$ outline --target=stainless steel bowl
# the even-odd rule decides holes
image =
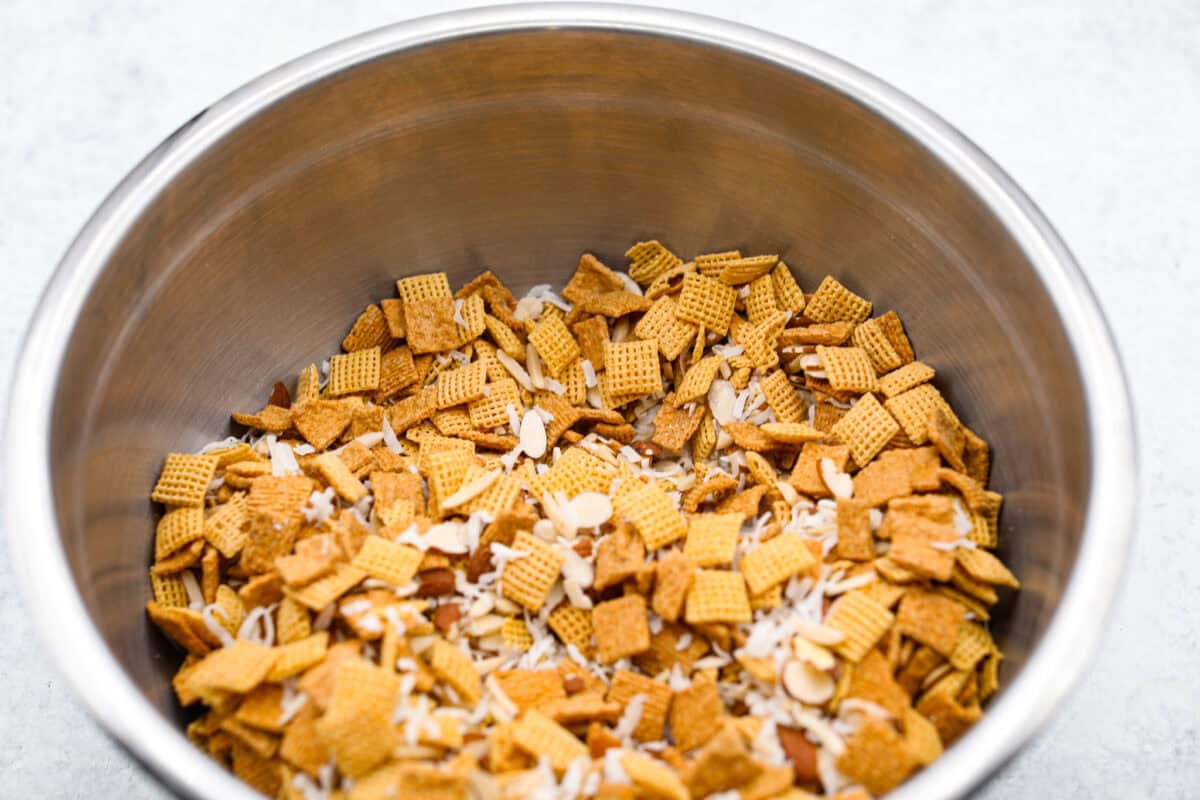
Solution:
[[[810,290],[827,271],[903,315],[916,346],[965,420],[995,445],[994,485],[1006,494],[1002,551],[1026,585],[997,615],[995,630],[1005,652],[1004,687],[983,721],[939,761],[894,794],[899,799],[962,795],[1001,765],[1046,720],[1091,659],[1113,599],[1131,530],[1135,466],[1129,401],[1109,332],[1082,275],[1045,218],[995,164],[940,119],[891,87],[832,57],[770,34],[712,19],[651,9],[602,5],[536,5],[493,8],[417,20],[356,37],[285,65],[225,98],[183,126],[130,174],[96,212],[63,259],[32,323],[14,381],[8,420],[8,525],[25,598],[60,669],[101,724],[157,777],[190,798],[239,798],[252,794],[185,740],[168,682],[179,656],[148,626],[144,613],[154,514],[148,496],[165,451],[194,448],[227,432],[229,410],[258,408],[271,382],[334,350],[352,316],[406,273],[445,269],[456,283],[490,267],[516,287],[566,278],[584,248],[617,265],[632,240],[659,236],[682,254],[735,246],[782,254]]]

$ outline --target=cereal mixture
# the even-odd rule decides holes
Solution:
[[[994,555],[1001,495],[988,490],[989,446],[958,419],[915,354],[895,311],[873,316],[873,304],[829,276],[807,295],[778,256],[719,252],[684,261],[655,240],[630,248],[626,275],[585,254],[561,294],[539,285],[519,300],[489,271],[453,293],[444,272],[400,279],[397,296],[366,307],[329,361],[303,369],[293,391],[277,383],[264,409],[232,416],[248,432],[190,454],[170,453],[151,497],[166,509],[157,526],[149,617],[188,654],[173,683],[180,703],[197,711],[187,736],[261,793],[293,800],[393,798],[743,800],[876,797],[934,760],[981,716],[981,704],[996,691],[1000,653],[988,632],[989,608],[1018,580]]]

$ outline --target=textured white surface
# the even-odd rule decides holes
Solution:
[[[1200,630],[1194,610],[1200,587],[1194,462],[1198,429],[1191,408],[1200,387],[1194,309],[1200,295],[1200,89],[1200,6],[1192,0],[1159,3],[1028,1],[873,3],[744,0],[735,4],[667,1],[664,5],[730,17],[822,47],[894,83],[951,121],[994,157],[1040,204],[1078,257],[1109,314],[1122,348],[1137,402],[1143,482],[1139,530],[1119,611],[1090,675],[1052,725],[980,794],[987,798],[1196,797],[1200,786]],[[397,19],[448,10],[463,4],[417,0],[393,4],[370,2],[136,2],[56,3],[43,0],[4,0],[0,5],[0,47],[5,63],[0,91],[0,270],[5,296],[0,311],[0,365],[7,370],[36,297],[71,237],[114,183],[159,141],[211,101],[277,64],[329,42]],[[23,620],[6,554],[0,548],[0,796],[165,798],[87,718],[57,679]]]

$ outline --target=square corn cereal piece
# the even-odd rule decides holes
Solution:
[[[333,682],[333,690],[325,715],[316,722],[318,737],[341,772],[352,778],[361,778],[387,759],[393,747],[399,743],[399,736],[391,721],[400,687],[397,674],[356,658],[340,664]]]
[[[707,410],[707,404],[696,403],[690,411],[680,408],[672,393],[664,399],[654,419],[654,432],[651,442],[672,453],[678,453],[684,448],[699,426]]]
[[[754,595],[762,594],[773,586],[782,583],[791,577],[807,570],[814,565],[814,559],[801,537],[795,534],[785,533],[774,537],[752,549],[743,556],[740,562],[740,569],[750,593]]]
[[[873,394],[865,394],[852,407],[832,428],[830,433],[850,448],[851,455],[859,466],[866,466],[901,429],[899,424],[878,401]]]
[[[839,472],[845,471],[850,457],[850,448],[845,445],[837,445],[809,442],[803,445],[801,452],[794,466],[789,482],[798,492],[815,498],[832,496],[820,474],[821,461],[826,458],[830,458]]]
[[[523,408],[519,388],[516,382],[509,377],[487,384],[483,397],[476,399],[468,404],[468,409],[470,425],[479,430],[490,430],[500,426],[509,424],[510,419],[508,411],[509,406],[520,413]]]
[[[926,718],[910,706],[902,715],[905,745],[915,762],[920,766],[926,766],[930,764],[942,755],[943,748],[937,728]]]
[[[397,289],[401,300],[406,303],[430,299],[453,298],[446,273],[440,272],[411,276],[397,280]]]
[[[496,671],[492,673],[503,694],[521,711],[544,708],[566,698],[566,694],[561,676],[556,669],[512,669]]]
[[[845,751],[836,759],[837,770],[851,780],[861,785],[874,796],[883,796],[902,782],[918,767],[904,740],[888,722],[869,716],[860,725],[857,731],[847,739]]]
[[[166,459],[160,476],[151,494],[151,500],[167,505],[203,508],[205,496],[213,479],[217,465],[217,457],[213,455],[196,455],[176,453],[169,453]]]
[[[747,317],[753,325],[773,316],[782,309],[777,305],[773,282],[770,275],[764,275],[749,283],[749,293],[745,300]]]
[[[513,540],[512,549],[528,554],[505,563],[500,576],[501,595],[535,613],[540,611],[551,589],[559,577],[564,558],[547,543],[527,531],[518,531]]]
[[[301,407],[310,402],[319,399],[321,376],[316,364],[311,364],[301,370],[297,377],[296,392],[290,404],[293,410]]]
[[[614,509],[616,513],[630,521],[641,536],[647,552],[652,552],[685,537],[688,528],[680,511],[675,506],[670,497],[656,485],[647,484],[614,501]]]
[[[701,254],[696,256],[693,261],[700,274],[717,279],[723,269],[725,264],[742,258],[740,251],[735,249],[731,250]]]
[[[533,644],[533,637],[524,621],[516,617],[510,617],[504,621],[500,630],[501,638],[505,647],[520,652],[526,652]]]
[[[858,347],[828,347],[818,344],[816,351],[831,387],[836,391],[863,393],[876,391],[878,387],[876,372],[866,351]]]
[[[733,286],[749,283],[761,277],[766,277],[771,270],[779,261],[778,255],[760,255],[739,258],[726,261],[722,266],[721,271],[717,277],[723,283]]]
[[[438,637],[426,653],[428,663],[437,678],[450,686],[465,704],[471,706],[479,702],[482,696],[481,679],[470,657],[462,649]]]
[[[877,373],[882,374],[895,370],[903,365],[903,361],[891,344],[879,322],[879,318],[867,320],[856,327],[851,337],[854,345],[866,351]]]
[[[645,312],[651,306],[651,301],[642,295],[622,289],[590,295],[580,302],[578,307],[580,312],[600,315],[607,318],[616,319],[629,314]]]
[[[493,519],[502,511],[514,507],[521,495],[521,480],[513,475],[500,474],[490,485],[458,507],[456,513],[467,516],[480,511],[487,512]],[[464,479],[463,486],[467,486],[474,480],[478,479],[495,468],[472,466]]]
[[[580,258],[575,272],[562,291],[562,296],[571,303],[579,304],[592,295],[625,289],[625,283],[619,276],[591,253],[583,253]]]
[[[486,313],[484,299],[478,295],[473,295],[466,298],[455,300],[456,320],[458,331],[460,348],[472,342],[480,337],[486,329],[485,317]]]
[[[423,452],[421,456],[422,461],[421,468],[427,479],[429,490],[429,505],[431,513],[435,516],[441,516],[444,512],[441,506],[441,501],[450,497],[461,488],[473,461],[472,453],[466,449],[455,448],[439,450],[427,456]]]
[[[515,331],[505,323],[488,313],[485,317],[485,329],[491,336],[496,346],[508,356],[519,361],[524,361],[526,357],[525,345]]]
[[[342,343],[342,347],[345,351],[349,352],[387,346],[392,338],[385,315],[379,306],[372,304],[367,307],[357,319]]]
[[[883,405],[899,423],[905,434],[914,445],[924,445],[928,440],[928,422],[931,414],[940,409],[949,419],[957,421],[957,417],[941,394],[932,384],[924,383],[885,400]]]
[[[955,552],[939,548],[935,545],[951,546],[959,537],[952,525],[939,523],[914,514],[888,510],[884,521],[893,542],[887,556],[891,561],[920,576],[948,583],[954,571],[955,561]]]
[[[486,364],[481,361],[475,361],[464,366],[443,372],[438,377],[438,408],[443,409],[475,401],[484,397],[487,380]]]
[[[568,730],[537,710],[531,710],[524,713],[513,730],[513,739],[517,746],[535,759],[546,758],[555,773],[562,774],[576,759],[589,757],[588,747]]]
[[[759,385],[768,404],[780,423],[801,423],[807,421],[805,405],[796,388],[792,384],[783,370],[775,369],[770,372],[760,380]]]
[[[671,360],[676,359],[697,336],[696,325],[679,318],[677,311],[678,305],[672,297],[664,296],[657,299],[651,307],[641,318],[634,327],[634,334],[638,339],[655,341],[664,358]]]
[[[158,574],[151,570],[150,575],[152,591],[157,604],[165,608],[189,608],[190,599],[181,574],[177,573],[171,574]]]
[[[682,405],[686,403],[699,400],[707,395],[710,387],[718,372],[722,360],[722,356],[714,355],[699,360],[691,365],[676,389],[676,402]]]
[[[615,468],[582,447],[570,447],[565,451],[547,472],[530,481],[531,489],[538,495],[562,491],[569,499],[581,493],[590,491],[607,493],[616,474]]]
[[[976,623],[963,621],[960,626],[958,642],[949,659],[952,666],[959,670],[973,670],[984,659],[996,651],[996,647],[987,629]]]
[[[529,333],[529,340],[533,345],[551,377],[557,378],[570,364],[580,357],[581,352],[578,344],[561,317],[543,316]]]
[[[437,409],[438,390],[436,386],[426,386],[414,394],[386,408],[390,425],[396,434],[403,434],[420,423],[431,418]]]
[[[353,409],[349,404],[334,400],[314,400],[298,408],[293,406],[293,424],[308,443],[318,450],[324,450],[336,441],[349,426],[353,417]]]
[[[901,365],[911,363],[916,358],[911,343],[906,334],[901,320],[895,311],[889,311],[877,319],[878,325],[899,357]]]
[[[989,584],[1002,586],[1013,589],[1020,589],[1020,582],[1016,577],[997,557],[983,549],[975,548],[960,548],[955,551],[957,561],[959,565],[968,575],[976,580]]]
[[[368,349],[355,351],[344,355],[333,355],[330,360],[330,373],[326,391],[333,397],[376,391],[380,386],[381,360],[381,351],[379,347],[373,347]]]
[[[459,436],[468,431],[474,431],[468,410],[462,406],[455,406],[436,412],[430,421],[440,434],[449,437]]]
[[[155,541],[155,560],[159,562],[204,537],[205,517],[203,508],[183,507],[169,511],[162,516],[156,526]]]
[[[379,305],[390,335],[393,339],[405,339],[406,331],[403,308],[404,302],[401,298],[389,298],[380,300]]]
[[[620,757],[620,766],[632,783],[633,787],[623,787],[619,784],[601,784],[601,790],[606,786],[612,787],[613,793],[602,797],[599,792],[596,796],[602,800],[626,800],[625,796],[616,793],[623,788],[631,789],[628,799],[647,797],[657,800],[688,800],[692,796],[680,777],[678,770],[663,761],[640,752],[632,751],[623,751]]]
[[[719,732],[702,747],[693,760],[682,770],[682,778],[694,797],[698,798],[744,785],[753,780],[762,772],[762,767],[753,759],[745,740],[735,724],[727,720]]]
[[[256,644],[244,639],[236,639],[231,645],[214,651],[199,662],[189,676],[188,685],[202,691],[220,690],[242,694],[249,692],[265,680],[276,658],[276,652],[271,648]]]
[[[775,293],[775,303],[780,310],[792,312],[798,314],[804,311],[806,302],[804,294],[796,282],[791,270],[784,262],[780,261],[772,271],[770,275]]]
[[[424,555],[421,551],[411,546],[397,543],[376,535],[370,535],[364,542],[362,547],[351,562],[352,566],[360,570],[370,577],[398,587],[405,587],[413,580]]]
[[[408,344],[413,354],[437,353],[455,349],[461,343],[461,332],[455,318],[455,301],[449,297],[442,297],[408,301],[404,303],[405,324]]]
[[[380,377],[379,386],[374,395],[374,399],[378,402],[389,399],[417,382],[418,377],[411,351],[407,346],[400,346],[387,351],[381,356],[380,365]]]
[[[911,590],[901,599],[895,622],[899,632],[932,649],[948,659],[952,656],[958,643],[961,624],[964,620],[966,609],[962,604],[933,591]]]
[[[826,276],[805,307],[805,316],[819,323],[842,321],[858,324],[869,318],[872,310],[872,303],[852,292],[831,276]]]
[[[204,538],[218,550],[224,558],[234,558],[245,545],[249,535],[246,529],[247,515],[246,494],[238,491],[226,503],[214,509],[204,522]]]
[[[324,453],[316,457],[313,462],[314,469],[327,484],[332,487],[338,496],[349,503],[356,503],[367,495],[367,488],[358,480],[342,458],[332,453]]]
[[[715,424],[710,410],[705,413],[692,442],[692,454],[695,462],[700,462],[709,458],[715,450],[717,439]]]
[[[247,499],[247,512],[252,518],[256,513],[277,519],[299,522],[303,517],[303,511],[316,484],[309,478],[303,475],[293,475],[277,476],[270,475],[254,478]]]
[[[275,653],[275,658],[266,680],[276,682],[301,674],[324,660],[327,652],[329,635],[327,631],[320,631],[300,639],[272,648]]]
[[[737,297],[737,291],[717,280],[695,273],[685,276],[676,312],[678,318],[704,327],[708,331],[723,337],[728,333]]]
[[[672,690],[666,683],[625,669],[618,669],[614,674],[606,698],[610,702],[618,703],[623,710],[636,695],[644,695],[645,699],[639,721],[632,734],[633,739],[644,742],[659,740],[663,738],[665,724],[672,697]]]
[[[884,709],[896,719],[901,718],[904,712],[912,704],[909,695],[894,679],[892,664],[879,648],[871,650],[851,671],[849,683],[842,699],[854,698],[874,703]]]
[[[913,361],[881,376],[878,381],[879,389],[886,398],[891,398],[932,380],[935,375],[935,369],[919,361]]]
[[[845,638],[833,648],[842,658],[857,664],[876,644],[893,624],[895,617],[888,609],[861,591],[856,590],[845,594],[834,603],[823,624],[841,631],[845,634]]]
[[[599,591],[618,584],[636,575],[645,566],[645,550],[641,538],[633,529],[631,525],[621,523],[612,534],[602,538],[596,548],[594,587]]]
[[[876,554],[870,521],[869,506],[860,500],[848,499],[837,500],[837,518],[838,540],[833,551],[838,558],[856,561],[872,561]]]
[[[341,564],[336,567],[333,573],[320,578],[299,589],[285,588],[285,593],[295,601],[314,611],[319,612],[359,583],[366,577],[366,573],[358,568],[348,564]]]
[[[685,620],[692,625],[717,622],[746,623],[753,620],[745,581],[741,573],[722,570],[698,570],[686,599]]]
[[[777,584],[761,594],[750,595],[750,602],[752,610],[779,608],[782,603],[782,596],[783,584]]]
[[[593,631],[592,615],[590,611],[567,604],[563,604],[550,613],[547,619],[547,625],[565,645],[574,645],[585,658],[590,658],[593,651],[592,641]]]
[[[281,600],[276,617],[276,641],[278,645],[290,644],[306,638],[312,633],[310,611],[289,597],[285,597]],[[244,610],[240,599],[233,590],[226,587],[222,587],[228,590],[224,602],[221,597],[223,593],[221,589],[218,590],[218,603],[224,608],[226,604],[236,603],[244,619]]]
[[[570,326],[573,333],[579,344],[582,358],[587,360],[591,363],[594,370],[598,372],[604,368],[604,344],[609,341],[608,332],[608,323],[602,316],[591,316]]]
[[[635,281],[644,286],[649,284],[661,274],[682,265],[682,260],[670,251],[656,239],[644,242],[638,242],[624,254],[629,261],[628,273]]]
[[[701,567],[713,567],[732,563],[741,525],[744,519],[743,515],[736,513],[730,514],[694,514],[688,521],[688,531],[683,553],[694,563]]]
[[[669,719],[676,746],[680,751],[687,752],[705,744],[721,730],[726,714],[715,680],[707,677],[697,677],[688,688],[675,692],[671,705]]]
[[[283,732],[284,725],[279,721],[283,718],[282,697],[282,690],[280,686],[264,684],[252,691],[237,708],[234,718],[237,723],[261,731],[279,734]]]
[[[609,391],[613,396],[628,397],[639,397],[663,390],[662,373],[658,356],[658,348],[652,340],[636,340],[619,343],[608,343],[605,347],[605,373],[607,377]]]
[[[596,659],[602,664],[610,664],[620,659],[646,652],[650,647],[650,633],[648,623],[645,598],[638,594],[632,594],[597,604],[592,610],[593,629],[596,642]]]

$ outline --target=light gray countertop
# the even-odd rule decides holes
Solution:
[[[1200,558],[1194,454],[1200,429],[1193,407],[1200,388],[1196,314],[1200,291],[1200,4],[1192,0],[1153,3],[999,0],[892,4],[747,0],[738,3],[661,1],[662,5],[725,16],[805,41],[874,72],[940,113],[990,153],[1038,202],[1073,249],[1110,317],[1132,382],[1139,424],[1142,489],[1139,528],[1120,603],[1093,669],[1050,727],[980,794],[987,798],[1197,797],[1200,792]],[[205,105],[263,71],[326,43],[401,18],[448,10],[462,4],[424,0],[403,2],[194,2],[0,0],[0,186],[0,363],[7,371],[36,298],[70,239],[105,194],[145,153]],[[44,657],[22,612],[6,552],[0,552],[0,797],[166,797],[84,714]]]

